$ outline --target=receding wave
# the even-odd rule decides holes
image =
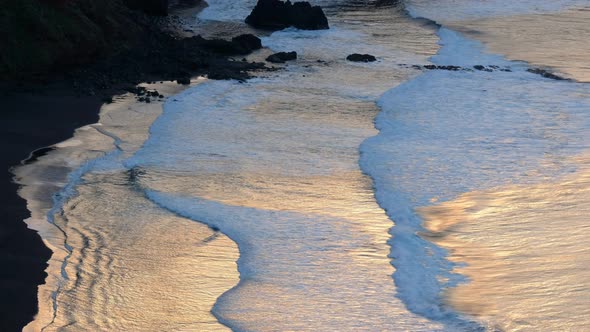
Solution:
[[[461,260],[447,261],[448,250],[435,246],[416,234],[422,231],[422,217],[416,212],[416,208],[446,201],[468,191],[512,183],[533,183],[572,171],[574,167],[564,160],[588,148],[587,129],[590,125],[586,111],[590,105],[587,91],[584,85],[544,78],[529,72],[527,64],[507,61],[500,56],[483,53],[483,45],[445,28],[439,30],[441,49],[431,60],[437,66],[458,66],[459,70],[432,70],[385,93],[378,102],[382,110],[375,120],[380,134],[365,141],[361,147],[361,165],[364,171],[371,176],[375,184],[377,200],[396,224],[393,228],[391,244],[398,295],[412,311],[436,320],[450,322],[459,319],[446,304],[443,291],[468,281],[457,273]],[[496,328],[492,322],[489,329]]]

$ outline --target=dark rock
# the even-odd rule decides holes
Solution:
[[[271,55],[266,58],[266,61],[273,63],[284,63],[284,62],[297,59],[297,53],[294,51],[290,52],[279,52]]]
[[[480,71],[492,72],[494,70],[490,68],[488,68],[484,67],[486,66],[480,65],[474,65],[473,68]]]
[[[376,61],[376,59],[373,55],[367,54],[361,54],[356,53],[348,55],[346,59],[349,61],[358,62],[372,62]]]
[[[130,8],[136,10],[140,10],[147,14],[151,15],[160,16],[168,16],[168,0],[125,0],[125,4]]]
[[[179,84],[184,85],[189,85],[190,83],[190,78],[188,77],[182,77],[177,79],[176,78],[176,82]]]
[[[537,68],[531,68],[526,70],[531,73],[540,75],[546,78],[552,79],[555,80],[566,80],[566,79],[562,77],[549,72],[543,69]]]
[[[208,40],[204,39],[199,36],[193,38],[201,38],[201,44],[208,50],[220,54],[228,55],[235,54],[241,54],[241,48],[235,44],[229,41],[220,39],[212,39]]]
[[[479,70],[481,71],[485,69],[485,67],[481,65],[477,65],[473,66],[474,69]]]
[[[259,38],[250,34],[244,34],[233,38],[231,41],[220,39],[205,39],[200,36],[189,38],[190,42],[200,45],[213,52],[226,55],[241,55],[248,54],[255,50],[262,48],[261,42]]]
[[[285,2],[278,0],[259,0],[257,4],[245,21],[248,24],[257,28],[269,30],[280,30],[292,26],[299,29],[308,30],[314,30],[329,29],[328,21],[321,7],[317,6],[312,6],[307,2],[300,2],[292,3],[288,0]]]
[[[458,71],[464,68],[459,66],[447,65],[439,65],[441,66],[435,65],[424,65],[425,70],[426,69],[433,70],[438,70],[457,71]]]
[[[258,37],[251,34],[243,34],[236,37],[232,38],[232,43],[233,43],[243,48],[248,52],[251,52],[262,48],[261,40]]]
[[[442,70],[454,71],[458,71],[462,69],[460,66],[446,65],[442,65],[444,66],[438,66],[437,69]]]

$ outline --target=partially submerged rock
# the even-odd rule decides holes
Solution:
[[[284,63],[284,62],[297,59],[297,53],[294,51],[290,52],[279,52],[271,55],[266,58],[266,61],[273,63]]]
[[[487,68],[486,66],[480,65],[474,65],[473,68],[479,71],[493,72],[493,68]]]
[[[273,31],[283,29],[292,26],[299,29],[308,30],[314,30],[329,29],[328,21],[321,7],[317,6],[313,6],[308,2],[298,2],[292,3],[288,0],[285,2],[278,0],[259,0],[257,4],[245,21],[248,24],[256,28],[264,29]]]
[[[356,62],[372,62],[376,61],[376,57],[372,55],[368,54],[361,54],[356,53],[348,55],[346,59],[349,61]]]
[[[428,70],[435,70],[458,71],[465,71],[472,72],[475,70],[479,71],[492,72],[498,71],[507,72],[513,71],[508,67],[501,67],[497,65],[490,65],[486,66],[482,65],[475,65],[472,67],[464,67],[453,65],[436,65],[432,64],[424,65],[415,65],[399,64],[399,66],[421,70],[425,69]]]
[[[423,66],[425,69],[432,70],[439,70],[458,71],[464,68],[459,66],[449,65],[425,65]]]
[[[526,70],[528,72],[539,75],[543,76],[543,77],[555,80],[566,80],[566,79],[562,77],[552,73],[540,68],[530,68]]]
[[[232,38],[232,42],[240,47],[241,47],[249,52],[263,48],[262,47],[261,41],[258,37],[251,34],[243,34],[236,37]]]

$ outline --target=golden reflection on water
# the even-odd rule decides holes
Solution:
[[[125,183],[125,174],[107,174],[90,175],[84,180],[92,184],[78,187],[79,194],[64,207],[65,215],[59,222],[67,232],[69,245],[74,248],[66,269],[70,279],[63,287],[58,298],[57,320],[51,327],[64,331],[75,331],[92,329],[104,331],[192,331],[199,330],[216,331],[228,330],[219,324],[210,311],[217,297],[238,282],[236,272],[237,248],[233,242],[205,226],[183,218],[177,217],[146,200],[142,193],[131,190]]]
[[[389,236],[388,229],[393,225],[382,210],[375,203],[371,180],[358,171],[353,171],[324,175],[311,175],[291,176],[279,174],[242,173],[238,174],[195,174],[184,177],[177,173],[173,178],[154,171],[141,179],[148,188],[164,192],[172,192],[184,196],[199,197],[207,200],[219,202],[227,205],[251,208],[268,211],[294,212],[304,214],[309,214],[311,218],[315,216],[331,217],[347,220],[358,232],[371,237],[369,248],[359,249],[359,255],[370,264],[374,259],[385,268],[384,275],[394,273],[388,259],[389,247],[387,243]],[[371,254],[378,250],[378,255]]]
[[[590,9],[578,8],[564,11],[558,13],[542,14],[517,15],[494,18],[488,18],[469,21],[454,22],[447,24],[451,28],[465,33],[470,37],[484,42],[490,49],[491,53],[502,54],[512,60],[523,60],[537,66],[550,67],[567,77],[583,82],[590,82],[590,65],[587,60],[590,53],[590,28],[588,24],[590,20]]]
[[[450,251],[450,260],[468,264],[455,270],[469,277],[469,282],[448,291],[446,295],[449,303],[460,311],[479,316],[508,331],[585,331],[590,324],[590,250],[586,236],[590,230],[590,169],[588,160],[578,159],[578,171],[555,181],[531,185],[517,185],[498,188],[488,191],[467,193],[454,200],[418,210],[425,220],[426,232],[423,236]]]
[[[66,265],[67,278],[60,278],[61,263],[68,253],[59,256],[49,272],[53,279],[41,291],[39,319],[31,325],[32,331],[51,323],[53,311],[51,292],[57,290],[55,321],[44,331],[205,331],[226,330],[209,311],[222,293],[229,301],[218,301],[216,314],[246,330],[272,331],[385,330],[431,331],[442,327],[409,312],[397,297],[387,242],[392,223],[375,201],[370,180],[358,168],[358,146],[366,138],[375,134],[372,121],[377,111],[373,101],[378,95],[407,78],[408,72],[393,65],[370,71],[363,66],[352,66],[338,55],[339,62],[328,67],[310,67],[314,80],[290,77],[286,85],[257,87],[268,92],[259,104],[241,109],[211,109],[201,100],[194,102],[194,115],[218,112],[217,117],[205,114],[205,120],[190,126],[180,142],[195,145],[183,158],[194,161],[197,169],[184,173],[169,169],[146,168],[135,180],[116,162],[102,170],[87,174],[55,221],[67,234],[67,242],[72,251]],[[256,274],[244,276],[236,288],[238,247],[225,236],[199,223],[168,212],[145,197],[145,188],[224,204],[220,222],[241,221],[237,226],[246,236],[242,256],[243,268],[256,267]],[[134,154],[148,138],[148,128],[161,111],[159,104],[137,104],[128,99],[106,107],[101,117],[102,129],[121,138],[122,160]],[[431,54],[436,48],[434,32],[428,27],[416,26],[405,17],[395,21],[386,15],[387,22],[397,26],[380,37],[390,43],[411,44],[405,54],[413,60],[412,50],[432,44]],[[209,142],[221,143],[217,150],[234,146],[228,151],[244,158],[198,158],[192,153]],[[94,142],[84,142],[75,161],[87,159]],[[253,120],[241,128],[235,128],[231,118]],[[263,164],[250,150],[268,152]],[[53,242],[55,247],[63,247],[64,238]],[[243,90],[245,95],[261,91]],[[98,152],[110,151],[112,147],[105,147]]]
[[[239,281],[236,265],[238,254],[237,246],[226,237],[201,224],[167,213],[147,200],[142,194],[134,189],[125,172],[117,170],[87,175],[77,189],[77,195],[64,206],[63,213],[55,214],[56,228],[47,221],[46,215],[53,205],[52,195],[68,182],[67,175],[88,160],[100,157],[113,148],[113,138],[103,133],[120,137],[123,157],[128,156],[138,149],[148,136],[148,128],[161,112],[161,103],[136,104],[131,96],[127,95],[102,108],[100,124],[87,126],[77,130],[74,137],[57,145],[58,149],[40,158],[36,163],[20,167],[14,171],[18,181],[23,186],[18,193],[26,199],[32,217],[27,220],[29,227],[37,230],[53,253],[47,270],[48,276],[45,284],[39,287],[39,312],[35,320],[26,327],[25,331],[153,331],[228,331],[210,312],[216,298]],[[180,92],[178,85],[165,83],[149,87],[168,95]],[[72,248],[71,254],[64,246],[64,230],[67,235],[67,245]],[[67,263],[64,274],[61,269],[65,259]]]

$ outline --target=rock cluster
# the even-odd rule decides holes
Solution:
[[[135,86],[137,87],[132,87],[125,89],[129,92],[132,93],[136,96],[136,100],[140,102],[150,103],[153,100],[162,100],[165,96],[161,94],[156,90],[148,90],[147,88],[140,86]],[[112,102],[112,97],[110,101],[105,100],[105,102]]]
[[[543,76],[543,77],[555,80],[567,80],[567,79],[552,73],[540,68],[531,68],[526,70],[528,71],[528,72],[539,75]]]
[[[283,29],[292,26],[299,29],[308,30],[314,30],[329,29],[328,21],[321,7],[317,6],[312,6],[307,2],[298,2],[292,3],[288,0],[285,2],[278,0],[259,0],[255,7],[245,21],[248,24],[256,28],[274,31]]]
[[[399,65],[408,68],[410,67],[416,69],[420,70],[424,69],[429,70],[436,70],[459,71],[468,71],[475,72],[473,71],[494,72],[500,71],[503,72],[512,72],[512,69],[508,67],[502,67],[495,65],[475,65],[471,67],[464,67],[452,65],[411,65],[401,64]],[[525,71],[536,74],[549,79],[558,80],[568,80],[568,79],[555,74],[548,71],[544,69],[538,68],[530,68]]]
[[[486,66],[482,65],[475,65],[472,67],[464,67],[453,65],[435,65],[432,64],[428,65],[411,65],[412,68],[420,70],[424,69],[429,70],[435,70],[458,71],[479,71],[492,72],[496,71],[511,72],[512,70],[508,67],[502,67],[495,65],[490,65]],[[409,67],[411,66],[401,64],[401,66]]]

